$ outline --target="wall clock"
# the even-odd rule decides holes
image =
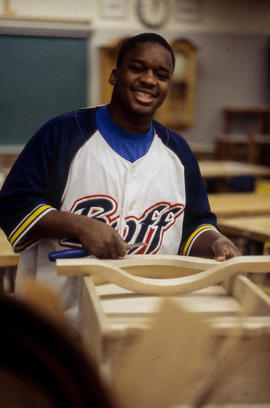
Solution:
[[[138,16],[142,23],[149,27],[158,28],[165,24],[169,16],[169,7],[168,0],[137,0],[137,4],[136,4]]]

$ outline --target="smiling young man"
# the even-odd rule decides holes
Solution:
[[[110,82],[114,87],[109,109],[109,113],[112,120],[120,127],[131,133],[141,134],[149,129],[154,115],[156,111],[161,105],[167,96],[170,82],[174,68],[174,55],[168,46],[165,47],[166,43],[154,42],[150,41],[151,36],[144,35],[139,38],[149,38],[148,42],[137,42],[139,37],[134,37],[125,44],[118,57],[117,66],[113,71],[110,78]]]
[[[30,140],[14,165],[0,193],[0,224],[16,251],[21,251],[18,272],[17,287],[21,278],[26,274],[50,283],[63,294],[63,306],[71,316],[75,317],[78,297],[77,278],[57,277],[55,264],[48,261],[48,254],[53,251],[80,245],[90,254],[100,258],[117,258],[126,255],[128,243],[145,242],[144,246],[130,250],[131,254],[181,254],[215,258],[221,261],[240,254],[233,243],[218,231],[215,216],[210,210],[206,193],[197,162],[184,139],[153,119],[155,112],[166,98],[175,64],[173,51],[165,39],[155,33],[145,33],[131,38],[123,46],[118,56],[116,67],[112,72],[109,80],[114,88],[109,105],[79,110],[56,117],[44,125]]]

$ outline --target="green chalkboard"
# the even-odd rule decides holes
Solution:
[[[24,145],[39,127],[47,120],[59,114],[78,108],[85,107],[87,98],[87,42],[88,38],[73,38],[34,36],[6,35],[0,35],[0,145]]]

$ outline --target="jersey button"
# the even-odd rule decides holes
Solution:
[[[134,207],[132,204],[130,206],[129,204],[128,211],[132,211]]]
[[[136,169],[133,167],[130,168],[130,173],[133,174],[135,174],[136,173]]]

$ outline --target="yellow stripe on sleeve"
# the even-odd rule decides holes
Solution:
[[[188,239],[182,251],[183,255],[187,255],[186,254],[188,250],[189,246],[193,240],[201,231],[206,230],[212,229],[216,231],[217,231],[216,227],[212,225],[202,225],[193,232]]]
[[[39,207],[38,206],[37,210],[32,213],[22,224],[14,233],[9,240],[12,245],[18,237],[40,214],[50,208],[53,208],[49,205],[43,205]]]
[[[20,252],[24,249],[31,245],[35,242],[37,241],[26,241],[22,244],[14,247],[13,248],[15,252]]]

